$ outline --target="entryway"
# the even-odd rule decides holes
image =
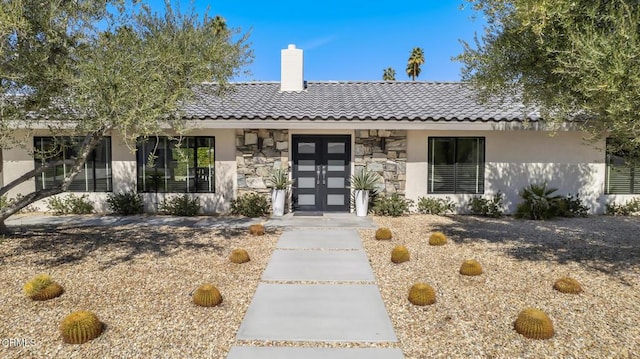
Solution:
[[[294,184],[292,193],[293,209],[297,212],[307,211],[316,212],[348,212],[350,208],[350,191],[349,187],[351,148],[351,137],[347,135],[292,135],[292,155]]]

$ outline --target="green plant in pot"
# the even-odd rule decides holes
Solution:
[[[288,171],[282,168],[278,168],[273,170],[268,179],[268,181],[273,189],[272,194],[272,198],[273,216],[283,216],[284,214],[285,205],[288,187],[293,183],[289,180]]]
[[[366,216],[368,212],[369,192],[375,189],[380,180],[380,177],[377,173],[369,171],[365,168],[363,168],[350,177],[350,181],[351,187],[354,191],[354,196],[356,215],[359,216]]]

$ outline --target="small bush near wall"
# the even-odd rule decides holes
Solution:
[[[504,194],[499,191],[495,193],[491,199],[484,198],[479,196],[472,197],[468,204],[469,212],[474,215],[478,215],[487,217],[498,218],[503,216],[504,204]]]
[[[200,209],[200,202],[198,197],[191,198],[190,196],[185,194],[180,196],[171,197],[163,200],[159,205],[159,212],[162,214],[178,216],[195,216],[199,213]]]
[[[541,185],[532,184],[524,188],[520,191],[520,197],[524,200],[522,203],[518,204],[515,215],[516,218],[524,218],[538,220],[550,219],[557,215],[558,207],[558,203],[562,197],[552,194],[558,190],[555,188],[547,188],[547,184],[545,183]]]
[[[410,208],[413,204],[413,201],[400,196],[395,193],[388,197],[381,197],[377,198],[374,204],[372,211],[375,215],[397,217],[410,213]]]
[[[558,215],[562,217],[587,217],[590,208],[584,204],[578,194],[574,197],[571,193],[565,197],[560,199],[558,203]]]
[[[48,207],[54,215],[79,214],[89,214],[93,212],[94,208],[93,203],[88,199],[88,195],[77,196],[73,194],[69,194],[65,197],[52,197],[47,202]]]
[[[231,203],[231,213],[234,215],[239,215],[252,218],[264,216],[268,214],[270,210],[268,202],[266,196],[256,193],[246,193],[248,194],[241,195]]]
[[[606,209],[605,214],[609,215],[620,216],[624,216],[635,215],[640,214],[640,198],[634,198],[624,203],[618,203],[614,202],[606,204]]]
[[[8,199],[6,195],[0,196],[0,210],[4,209],[4,208],[13,204],[13,203],[18,201],[22,199],[23,195],[21,194],[16,194],[18,195],[14,198]],[[38,210],[35,206],[31,205],[28,205],[21,209],[18,213],[28,213],[37,212]]]
[[[144,203],[142,195],[134,191],[128,191],[130,192],[118,193],[111,193],[107,195],[107,200],[106,200],[109,211],[115,214],[122,215],[129,215],[142,214],[144,211]]]
[[[455,205],[449,197],[442,198],[426,197],[418,197],[417,209],[419,213],[424,214],[443,215],[449,213],[454,213]]]

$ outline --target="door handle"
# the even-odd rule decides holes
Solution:
[[[326,178],[327,166],[325,165],[326,166],[322,166],[322,184],[325,185],[326,183]]]
[[[319,185],[320,183],[321,170],[321,166],[319,165],[317,165],[316,168],[316,184]]]

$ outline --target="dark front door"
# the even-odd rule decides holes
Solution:
[[[349,135],[294,135],[292,139],[293,145],[293,177],[295,181],[293,185],[293,206],[295,211],[349,211],[350,199],[349,179],[350,175],[351,140]]]

